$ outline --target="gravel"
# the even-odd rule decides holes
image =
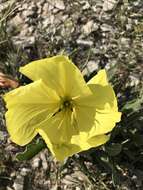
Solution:
[[[142,79],[143,69],[142,65],[143,61],[143,37],[142,17],[143,9],[143,0],[130,1],[110,0],[76,0],[72,1],[68,0],[32,0],[34,1],[26,0],[21,1],[19,0],[12,1],[0,0],[0,15],[6,12],[6,11],[10,3],[11,6],[11,10],[13,10],[7,18],[7,25],[6,30],[7,34],[17,49],[21,49],[31,55],[31,60],[43,57],[54,55],[63,52],[71,56],[76,65],[80,68],[84,76],[89,77],[92,73],[97,72],[100,68],[105,68],[110,71],[114,66],[125,68],[127,64],[133,68],[130,76],[125,80],[128,80],[127,86],[137,86]],[[5,186],[7,190],[37,190],[41,189],[45,190],[49,189],[59,189],[56,178],[58,174],[57,168],[60,166],[51,156],[47,150],[40,153],[29,162],[20,164],[16,162],[13,168],[7,176],[11,176],[12,181]],[[86,176],[71,164],[71,168],[68,168],[68,172],[63,174],[64,178],[59,182],[63,184],[62,189],[86,189],[90,189],[91,185]],[[4,128],[5,124],[4,117],[4,106],[0,106],[0,146],[4,147],[5,151],[12,155],[17,153],[19,148],[8,141],[8,135]],[[140,182],[133,176],[134,183],[137,183],[140,187]],[[122,81],[124,81],[124,75],[121,68]],[[3,105],[1,98],[0,100],[0,104]],[[100,184],[102,189],[104,185]],[[19,168],[17,172],[17,164]],[[14,163],[11,159],[11,164]]]

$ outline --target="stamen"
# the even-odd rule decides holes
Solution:
[[[72,100],[67,100],[67,99],[63,101],[62,100],[60,108],[51,116],[53,117],[54,116],[63,110],[67,109],[66,110],[68,109],[72,111],[73,113],[73,107]]]
[[[56,115],[58,113],[62,111],[62,109],[60,107],[52,116],[52,117]]]

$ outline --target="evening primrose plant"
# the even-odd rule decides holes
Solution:
[[[120,122],[121,114],[118,110],[117,100],[112,87],[108,82],[105,70],[100,70],[97,75],[92,78],[88,83],[86,83],[81,73],[68,57],[61,55],[47,58],[31,62],[25,66],[20,68],[20,72],[32,80],[33,82],[25,86],[22,86],[5,94],[4,98],[7,107],[6,120],[7,127],[11,140],[17,144],[23,146],[31,142],[34,137],[38,134],[43,138],[49,149],[56,158],[57,160],[62,161],[66,158],[80,152],[106,143],[110,137],[110,133],[115,126],[116,122]]]

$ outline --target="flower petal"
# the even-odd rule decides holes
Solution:
[[[100,70],[97,75],[96,75],[87,83],[94,96],[93,95],[91,104],[95,106],[97,109],[106,110],[106,112],[114,111],[118,111],[117,101],[113,88],[111,86],[108,82],[106,72],[105,70]],[[85,100],[84,102],[86,102]]]
[[[117,100],[113,89],[110,84],[108,84],[107,78],[105,70],[100,70],[97,75],[94,77],[87,83],[92,93],[92,95],[87,96],[79,97],[75,99],[76,104],[80,106],[93,107],[97,109],[106,110],[107,113],[111,111],[118,111]]]
[[[86,133],[81,133],[78,135],[76,135],[72,137],[71,144],[72,144],[76,145],[80,147],[80,151],[88,150],[88,149],[99,146],[105,143],[109,140],[110,136],[106,135],[100,135],[94,136],[90,138],[87,138],[87,137]]]
[[[66,111],[61,111],[55,114],[50,118],[46,120],[38,126],[37,130],[39,133],[39,130],[41,135],[44,139],[45,136],[48,137],[48,138],[52,144],[62,143],[69,142],[72,136],[78,133],[78,129],[74,127],[74,126],[71,119],[71,111],[69,110],[64,110]]]
[[[90,84],[88,85],[93,94],[94,98],[93,99],[92,106],[93,104],[96,108],[97,109],[103,110],[107,112],[107,113],[111,111],[113,112],[114,111],[118,111],[117,100],[114,92],[112,87],[109,85],[104,86],[97,84]]]
[[[55,90],[58,94],[61,97],[65,96],[70,97],[74,97],[90,93],[90,91],[85,82],[81,73],[77,67],[65,56],[59,55],[60,56],[55,56],[51,58],[42,59],[37,61],[34,61],[21,68],[20,67],[20,72],[21,72],[25,75],[31,79],[35,81],[36,80],[42,79],[47,85],[49,87]]]
[[[44,120],[56,110],[58,106],[59,102],[59,98],[56,93],[52,90],[47,88],[47,86],[40,80],[35,82],[34,82],[26,86],[20,87],[8,93],[4,96],[4,98],[7,104],[7,108],[8,110],[6,113],[6,118],[7,128],[10,134],[12,141],[20,145],[24,145],[30,142],[35,136],[37,134],[36,129],[36,125],[40,123]]]
[[[57,160],[62,161],[66,158],[82,151],[84,151],[90,149],[90,148],[99,146],[105,143],[109,140],[109,136],[107,135],[96,136],[89,139],[85,138],[84,140],[83,135],[83,134],[73,136],[71,140],[71,143],[67,142],[63,143],[51,143],[47,135],[43,130],[39,129],[38,131],[39,133],[44,139],[47,145],[51,152],[56,158]]]
[[[38,133],[42,136],[45,141],[45,142],[47,145],[47,146],[51,152],[56,158],[57,160],[62,161],[66,158],[78,152],[80,152],[80,147],[77,145],[73,145],[68,142],[62,143],[58,142],[60,143],[52,143],[49,138],[47,134],[48,133],[44,133],[46,132],[40,129],[38,129]]]
[[[100,70],[97,74],[98,75],[96,75],[89,80],[87,84],[99,84],[103,86],[109,85],[108,84],[107,75],[105,70],[104,69]]]
[[[78,104],[75,108],[75,113],[76,127],[76,129],[77,127],[80,132],[87,132],[87,135],[94,124],[95,120],[96,109],[94,107],[82,106],[78,106]]]
[[[115,127],[116,123],[120,121],[121,117],[121,113],[119,112],[112,112],[108,113],[104,112],[106,113],[96,110],[95,120],[95,124],[92,127],[89,133],[89,137],[93,137],[93,136],[105,134],[109,132],[111,132],[111,130]]]
[[[116,123],[120,121],[121,117],[121,113],[117,111],[113,110],[109,109],[111,110],[103,109],[104,110],[97,109],[93,107],[87,106],[78,106],[74,109],[76,110],[76,115],[77,127],[80,132],[85,132],[87,136],[86,138],[90,138],[94,136],[105,134],[109,132],[115,127]]]
[[[91,79],[88,83],[88,85],[92,92],[94,96],[95,101],[94,101],[93,105],[95,105],[96,109],[95,119],[95,123],[92,128],[89,134],[89,136],[99,135],[104,134],[110,132],[115,126],[117,121],[118,123],[121,119],[121,114],[122,113],[118,112],[117,100],[113,89],[108,83],[106,74],[105,70],[100,70],[97,75]]]
[[[93,137],[93,136],[105,134],[109,132],[115,127],[116,123],[120,121],[121,117],[121,113],[119,112],[118,111],[116,99],[115,97],[109,96],[107,98],[101,95],[99,98],[95,98],[95,102],[92,102],[89,98],[89,101],[79,101],[79,105],[76,106],[75,111],[75,116],[78,130],[81,132],[86,132],[88,138],[89,137]],[[112,89],[108,88],[110,89],[106,88],[110,91]],[[105,96],[106,91],[106,89],[104,94]],[[112,100],[112,98],[115,98],[115,99]],[[111,97],[111,101],[110,99]]]

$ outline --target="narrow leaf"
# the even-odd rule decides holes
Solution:
[[[37,154],[43,149],[46,148],[46,145],[44,141],[42,140],[38,140],[38,142],[27,145],[27,146],[24,152],[20,153],[19,152],[16,156],[16,160],[17,159],[20,161],[28,160],[32,158]]]
[[[121,151],[122,149],[122,145],[118,143],[114,144],[110,144],[105,146],[105,150],[110,156],[114,156],[118,155]]]

